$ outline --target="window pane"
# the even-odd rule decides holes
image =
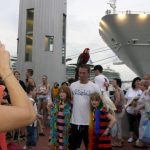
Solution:
[[[25,50],[26,48],[25,59],[27,61],[32,61],[32,41],[33,43],[32,37],[33,39],[33,34],[29,35],[26,35],[26,45]]]
[[[53,51],[54,49],[54,36],[45,36],[45,51]]]
[[[33,43],[33,29],[34,15],[34,9],[27,9],[27,13],[26,28],[26,38],[25,53],[25,61],[32,61],[32,51],[33,45],[32,47]]]
[[[65,64],[66,50],[66,16],[67,15],[63,14],[63,25],[62,38],[62,64]]]

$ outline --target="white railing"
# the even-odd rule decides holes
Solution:
[[[123,11],[115,11],[115,12],[112,10],[106,10],[106,15],[113,14],[150,14],[150,12],[144,11],[133,11],[129,10]]]

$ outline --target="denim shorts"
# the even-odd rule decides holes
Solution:
[[[38,101],[41,102],[47,102],[47,96],[43,95],[39,95],[41,96],[38,96]]]

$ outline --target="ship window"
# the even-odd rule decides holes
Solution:
[[[54,51],[54,36],[45,36],[45,51],[52,51],[50,52]]]

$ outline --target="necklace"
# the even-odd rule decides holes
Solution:
[[[95,108],[93,111],[93,121],[95,121]]]

